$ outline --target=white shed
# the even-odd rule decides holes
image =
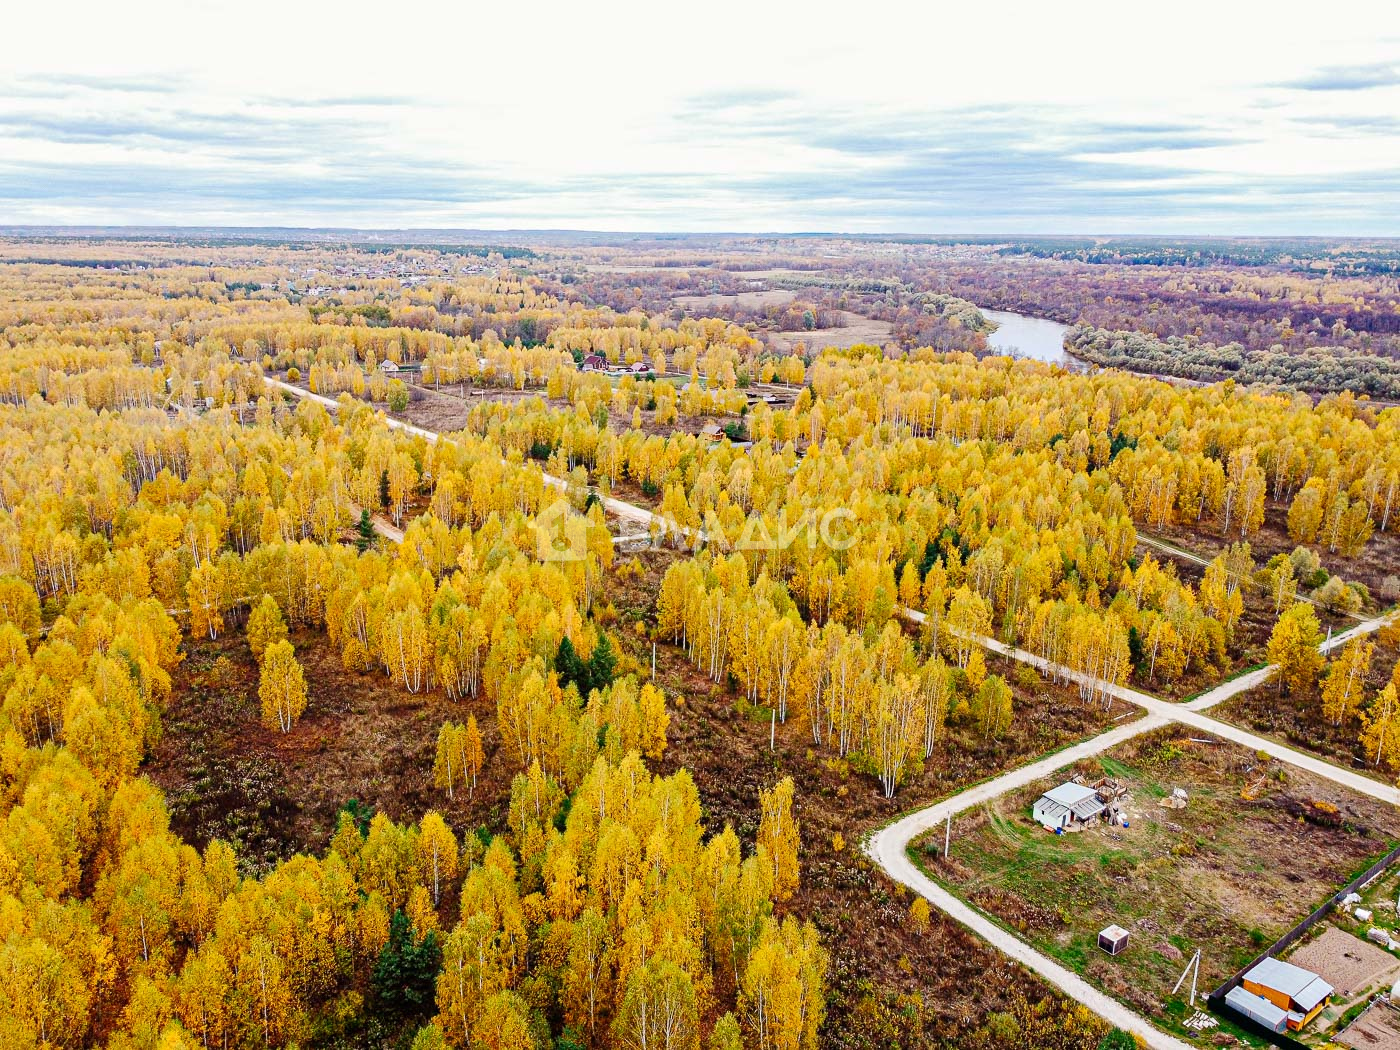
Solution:
[[[1094,788],[1072,782],[1068,782],[1045,793],[1033,804],[1032,817],[1047,830],[1055,830],[1089,822],[1102,814],[1106,807]]]
[[[1129,931],[1115,924],[1107,927],[1098,934],[1097,943],[1102,950],[1113,956],[1120,954],[1127,946],[1129,938]]]

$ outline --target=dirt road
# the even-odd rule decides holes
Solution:
[[[619,518],[649,530],[653,524],[664,531],[668,526],[666,519],[645,508],[611,497],[602,498],[604,510]],[[332,399],[276,379],[264,378],[270,386],[300,398],[318,403],[333,412],[338,410],[338,402]],[[385,417],[386,426],[420,437],[434,444],[440,441],[451,442],[451,439],[429,430],[389,417]],[[547,474],[542,475],[546,486],[562,492],[568,487],[563,479]]]
[[[1204,714],[1205,710],[1266,681],[1277,668],[1271,665],[1224,683],[1192,702],[1185,704],[1170,702],[1127,687],[1098,683],[1098,688],[1117,698],[1136,705],[1168,722],[1180,723],[1268,754],[1281,761],[1331,780],[1359,793],[1395,805],[1400,805],[1400,789],[1354,772]],[[1078,683],[1087,681],[1086,676],[1049,662],[1027,651],[1012,648],[989,638],[977,639],[987,649]],[[1322,644],[1324,651],[1341,645],[1351,638],[1377,630],[1390,620],[1389,616],[1366,621]]]
[[[1204,557],[1152,536],[1138,532],[1136,541],[1139,545],[1203,567],[1209,566],[1210,561]],[[1298,593],[1297,599],[1308,603],[1317,608],[1322,608],[1319,602],[1306,594]],[[1338,611],[1341,615],[1360,621],[1364,618],[1352,612]]]

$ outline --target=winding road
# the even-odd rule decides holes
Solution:
[[[1127,687],[1095,682],[1097,689],[1144,710],[1145,717],[1109,730],[906,815],[872,833],[863,845],[868,855],[892,878],[923,896],[944,913],[1115,1026],[1133,1034],[1155,1050],[1188,1050],[1192,1045],[1162,1031],[1150,1021],[995,923],[925,875],[907,855],[910,841],[959,814],[1043,778],[1082,759],[1095,756],[1137,736],[1176,723],[1247,747],[1382,802],[1400,806],[1400,790],[1388,785],[1209,716],[1203,712],[1268,680],[1277,668],[1271,665],[1242,674],[1185,703],[1174,703]],[[978,636],[973,639],[987,650],[1074,682],[1085,682],[1086,676],[990,638]],[[646,508],[608,497],[604,508],[620,519],[648,528],[668,528],[666,520]],[[1324,652],[1345,644],[1349,639],[1379,630],[1397,614],[1373,618],[1328,639],[1319,647]],[[337,411],[338,402],[287,383],[267,378],[270,386]],[[452,439],[386,416],[387,425],[435,443]],[[376,531],[390,539],[402,540],[402,532],[375,518]],[[545,474],[545,484],[563,491],[564,480]],[[924,622],[924,614],[905,608],[904,615],[916,624]],[[616,536],[614,542],[630,542],[643,536]]]
[[[1185,1050],[1189,1045],[1162,1032],[1144,1018],[1006,930],[925,875],[908,856],[907,847],[913,839],[966,810],[991,801],[1005,793],[1034,782],[1067,765],[1092,756],[1139,735],[1169,724],[1166,718],[1152,714],[1014,770],[906,816],[874,833],[866,843],[866,852],[891,877],[928,899],[930,903],[1009,957],[1034,972],[1117,1027],[1133,1033],[1158,1050]]]
[[[1382,802],[1400,806],[1400,790],[1202,713],[1206,710],[1267,681],[1277,668],[1271,665],[1241,675],[1188,702],[1174,703],[1125,687],[1098,683],[1098,688],[1147,712],[1144,718],[1110,730],[911,813],[873,832],[865,842],[866,853],[895,880],[919,893],[953,919],[1116,1026],[1136,1035],[1155,1050],[1182,1050],[1191,1045],[1164,1032],[1135,1011],[1085,982],[1082,978],[1012,934],[925,875],[908,856],[908,845],[917,837],[965,811],[1048,776],[1085,758],[1095,756],[1139,735],[1176,723],[1235,742]],[[989,638],[975,638],[986,649],[1074,682],[1084,682],[1084,675]],[[1378,630],[1398,614],[1393,613],[1364,622],[1321,643],[1324,652],[1345,644],[1352,638]],[[922,624],[924,615],[905,609],[906,617]]]

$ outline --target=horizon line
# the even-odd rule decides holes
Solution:
[[[1090,238],[1109,240],[1136,239],[1158,241],[1186,239],[1198,241],[1400,241],[1400,235],[1252,233],[1138,233],[1130,232],[1110,233],[1087,230],[1076,233],[1023,231],[1010,232],[936,231],[903,231],[859,232],[835,230],[764,230],[760,231],[676,229],[622,230],[618,229],[557,226],[474,227],[470,226],[305,226],[297,225],[169,224],[0,223],[0,236],[53,232],[192,232],[215,231],[246,234],[318,233],[323,234],[439,234],[540,235],[557,234],[641,238],[753,238],[757,239],[820,238],[870,241],[912,239],[997,242],[1022,239],[1067,240]]]

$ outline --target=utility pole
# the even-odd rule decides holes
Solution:
[[[944,859],[947,860],[949,856],[951,832],[951,812],[947,815],[945,829],[945,838]]]
[[[1181,987],[1189,973],[1192,977],[1190,995],[1190,1006],[1195,1006],[1201,954],[1201,950],[1198,948],[1184,970],[1170,994],[1175,995]]]

